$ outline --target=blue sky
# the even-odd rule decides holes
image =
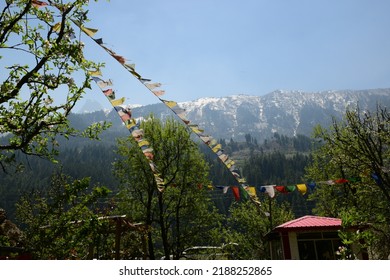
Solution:
[[[203,97],[218,97],[236,94],[263,95],[278,89],[312,91],[382,88],[390,86],[390,1],[386,0],[173,0],[110,0],[98,2],[90,1],[89,16],[92,20],[85,26],[100,29],[94,38],[102,38],[107,46],[136,65],[136,70],[144,77],[163,84],[162,88],[167,92],[162,98],[179,102],[193,100]],[[145,87],[89,38],[84,37],[87,58],[107,63],[102,76],[113,79],[118,96],[125,96],[129,103],[146,105],[160,102]],[[87,94],[86,99],[95,98],[105,107],[109,107],[106,100],[99,95],[99,87],[94,87],[92,92]]]

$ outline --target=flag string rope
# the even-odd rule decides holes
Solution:
[[[134,139],[142,151],[144,155],[148,161],[150,167],[153,172],[155,181],[158,189],[161,193],[164,189],[165,185],[164,181],[161,177],[158,169],[154,161],[154,151],[149,142],[144,136],[144,131],[140,128],[139,124],[132,116],[131,109],[122,105],[126,99],[124,97],[116,99],[115,91],[111,80],[106,80],[102,79],[102,73],[99,71],[91,71],[90,74],[95,82],[102,92],[107,98]]]
[[[84,33],[101,47],[137,79],[154,95],[163,103],[196,135],[205,143],[229,171],[238,182],[238,186],[216,186],[225,190],[231,188],[236,199],[239,197],[239,187],[243,190],[244,196],[248,198],[258,206],[261,205],[256,191],[256,187],[248,185],[245,179],[240,174],[233,160],[223,152],[223,147],[218,141],[211,136],[204,133],[204,130],[200,128],[197,124],[193,124],[186,118],[185,109],[181,108],[176,101],[170,101],[160,98],[166,91],[158,89],[163,85],[160,83],[154,82],[150,79],[144,78],[135,70],[135,64],[127,64],[125,58],[105,46],[102,38],[96,39],[93,37],[99,30],[85,27],[80,23],[75,21],[74,22]],[[340,179],[323,181],[319,182],[314,182],[295,184],[286,186],[273,184],[260,186],[258,190],[262,193],[267,193],[272,199],[275,195],[275,190],[279,193],[290,193],[296,190],[303,195],[307,193],[308,188],[313,189],[319,184],[333,185],[338,184],[352,183],[360,180],[360,178],[354,178],[346,179],[342,178]],[[164,190],[164,184],[162,179],[158,177],[158,172],[155,173],[160,191]],[[125,99],[121,98],[110,102],[116,104],[123,104]],[[158,171],[152,161],[151,166],[154,171]]]
[[[237,182],[239,187],[243,189],[245,196],[249,197],[251,201],[260,206],[260,202],[256,194],[254,187],[249,186],[246,181],[241,175],[235,164],[234,160],[224,153],[222,146],[218,141],[211,136],[204,134],[204,129],[200,128],[197,124],[193,124],[186,118],[185,109],[181,108],[176,101],[169,101],[161,98],[162,95],[165,94],[165,90],[161,90],[162,83],[155,82],[150,79],[144,78],[135,70],[135,64],[126,63],[126,59],[109,48],[106,47],[103,43],[103,38],[96,39],[93,37],[98,30],[91,28],[84,27],[80,22],[73,21],[85,34],[95,42],[137,79],[154,95],[174,113],[190,130],[192,132],[199,137],[204,144],[206,144],[233,176]],[[124,100],[123,98],[117,101],[118,104]]]

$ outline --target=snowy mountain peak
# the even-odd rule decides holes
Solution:
[[[224,97],[206,97],[191,101],[178,103],[180,107],[186,110],[186,117],[193,124],[197,124],[208,134],[217,139],[223,138],[228,140],[232,138],[239,141],[244,140],[247,133],[260,140],[268,139],[276,132],[282,135],[293,136],[299,134],[310,136],[315,125],[327,126],[332,122],[332,117],[341,118],[345,112],[347,108],[359,106],[362,110],[375,110],[378,103],[384,106],[390,107],[390,87],[389,89],[354,90],[313,92],[278,90],[263,96],[255,96],[240,94]],[[145,116],[152,112],[163,119],[174,114],[163,103],[136,107],[132,106],[133,116],[136,118]]]

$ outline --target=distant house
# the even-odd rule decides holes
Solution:
[[[337,232],[342,228],[341,219],[336,218],[313,216],[304,216],[302,217],[282,224],[273,229],[268,235],[271,255],[271,259],[314,260],[333,260],[337,259],[336,253],[338,249],[342,244]],[[360,253],[357,257],[360,259],[368,259],[367,254]]]

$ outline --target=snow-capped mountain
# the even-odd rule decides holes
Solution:
[[[299,134],[310,136],[315,125],[329,126],[333,117],[341,118],[347,109],[359,106],[361,110],[375,111],[377,104],[390,108],[390,88],[385,89],[329,91],[321,92],[286,91],[278,90],[263,96],[236,95],[218,98],[214,97],[179,103],[178,106],[186,110],[186,117],[192,124],[196,124],[205,131],[205,133],[217,139],[222,139],[241,141],[245,140],[245,135],[249,134],[261,141],[270,137],[276,132],[282,135],[293,136]],[[113,122],[114,126],[119,134],[127,135],[127,131],[118,117],[117,113],[112,110],[108,115],[102,111],[79,115],[77,123],[87,123],[106,120]],[[132,106],[132,116],[137,119],[148,116],[152,112],[156,116],[162,119],[172,116],[180,120],[169,108],[162,103],[138,107]],[[79,119],[83,115],[83,120]]]
[[[289,91],[278,90],[262,96],[236,95],[218,98],[203,98],[193,101],[178,103],[180,107],[186,109],[187,119],[203,128],[206,133],[216,138],[243,140],[248,133],[260,140],[268,138],[276,132],[280,134],[291,136],[299,134],[310,135],[314,126],[318,124],[325,126],[330,125],[332,117],[341,118],[347,108],[359,106],[361,110],[375,110],[377,104],[388,107],[390,106],[390,89],[374,89],[370,90],[360,90],[354,91],[350,90],[317,92]],[[162,118],[174,114],[163,104],[155,104],[133,109],[133,117],[144,116],[151,112]]]

